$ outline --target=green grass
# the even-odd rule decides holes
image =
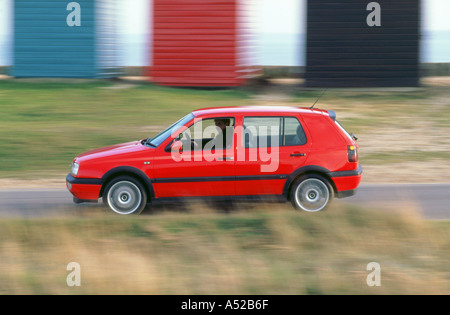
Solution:
[[[97,81],[82,83],[33,83],[10,81],[0,81],[0,142],[2,146],[0,150],[0,176],[5,177],[26,176],[26,173],[38,171],[59,172],[67,171],[72,159],[78,154],[93,148],[150,137],[191,111],[198,108],[216,106],[231,106],[244,105],[249,96],[244,90],[236,89],[214,90],[202,90],[158,87],[150,84],[140,84],[127,88],[114,88],[117,84],[106,81]]]
[[[364,159],[364,163],[383,165],[388,165],[394,163],[400,163],[406,161],[418,162],[431,161],[438,159],[445,160],[450,160],[450,151],[428,151],[424,152],[416,150],[418,151],[410,151],[385,153],[379,153],[365,154],[362,158]]]
[[[336,110],[339,118],[339,110],[351,110],[366,119],[361,121],[361,125],[371,120],[375,122],[382,123],[382,119],[388,120],[392,123],[399,119],[409,117],[419,119],[426,119],[443,116],[449,120],[450,109],[448,99],[449,93],[448,89],[432,87],[421,87],[423,88],[414,89],[401,92],[395,90],[389,91],[389,89],[383,90],[375,89],[369,92],[360,91],[359,89],[347,90],[334,89],[328,90],[317,103],[315,107]],[[319,91],[298,91],[293,93],[292,100],[300,103],[306,102],[320,95]],[[407,123],[414,125],[413,119]]]
[[[73,157],[88,150],[113,144],[141,139],[153,136],[167,126],[194,109],[206,107],[268,104],[263,97],[255,98],[259,93],[266,93],[262,88],[242,88],[211,90],[159,87],[148,83],[137,83],[132,85],[106,80],[51,82],[16,80],[1,80],[0,87],[0,177],[23,178],[34,178],[36,174],[55,177],[68,172]],[[329,89],[315,107],[336,111],[339,120],[347,130],[360,138],[361,155],[367,166],[398,162],[430,161],[437,158],[443,161],[448,158],[450,147],[447,136],[450,132],[450,91],[444,87],[427,86],[417,89],[394,90],[372,89],[359,90]],[[288,96],[281,103],[298,106],[310,106],[323,91],[319,90],[312,91],[294,88],[281,90]],[[404,134],[402,139],[397,138],[395,131],[414,131],[419,127],[423,128],[411,138]],[[422,140],[431,136],[429,143],[436,144],[437,149],[432,149],[428,146],[421,148]],[[376,142],[378,133],[386,129],[383,146]],[[374,151],[374,146],[379,146],[379,152]],[[364,149],[371,146],[370,152]],[[276,86],[271,90],[278,91]]]
[[[446,294],[450,293],[450,271],[448,263],[450,250],[449,221],[435,222],[422,221],[411,208],[404,208],[402,212],[389,213],[381,210],[334,206],[327,212],[312,215],[296,212],[283,206],[255,206],[252,212],[240,211],[225,215],[194,205],[196,211],[185,214],[165,212],[156,215],[144,215],[140,217],[120,217],[103,214],[81,218],[71,217],[47,219],[6,219],[0,221],[0,294]],[[66,265],[72,261],[81,264],[82,287],[73,288],[66,285]],[[378,262],[381,266],[381,287],[368,287],[366,283],[367,272],[366,267],[369,262]]]

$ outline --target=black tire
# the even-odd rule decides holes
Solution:
[[[111,210],[120,215],[138,215],[143,211],[147,204],[147,196],[145,188],[139,180],[129,176],[119,176],[108,183],[104,190],[103,199],[104,204],[108,206]]]
[[[328,180],[322,176],[317,174],[306,174],[297,178],[291,188],[290,195],[290,199],[292,204],[295,209],[310,212],[317,212],[325,210],[334,197],[334,191]]]

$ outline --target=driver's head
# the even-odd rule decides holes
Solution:
[[[215,125],[218,127],[223,131],[224,131],[226,127],[230,125],[230,119],[215,119]]]

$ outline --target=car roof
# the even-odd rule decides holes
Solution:
[[[191,112],[196,116],[202,115],[217,114],[227,114],[250,113],[254,114],[256,113],[260,113],[271,114],[269,113],[278,114],[292,113],[313,114],[321,114],[328,113],[327,111],[319,109],[312,109],[303,107],[285,106],[232,106],[228,107],[213,107],[198,109]]]

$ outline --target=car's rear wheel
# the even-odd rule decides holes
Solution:
[[[147,202],[147,197],[146,192],[142,184],[137,180],[132,177],[126,176],[121,176],[114,179],[107,184],[103,197],[104,203],[113,211],[121,215],[136,215],[141,213],[145,207]]]
[[[294,208],[308,212],[316,212],[324,210],[334,197],[334,191],[328,180],[321,176],[316,174],[308,174],[300,177],[296,180],[292,187],[290,196],[291,202]]]

